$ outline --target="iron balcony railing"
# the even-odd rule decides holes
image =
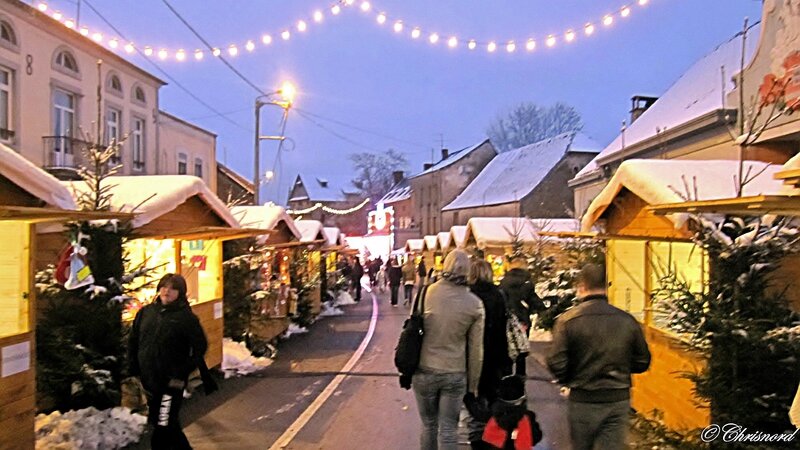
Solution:
[[[46,136],[42,138],[44,150],[44,166],[47,168],[79,168],[86,165],[86,151],[91,144],[85,141],[66,136]]]

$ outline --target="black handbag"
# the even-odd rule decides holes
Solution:
[[[418,368],[421,350],[424,334],[423,322],[424,302],[428,286],[424,286],[413,303],[411,316],[404,323],[395,352],[394,361],[396,367],[401,375],[409,376],[414,374]],[[421,308],[418,307],[421,298]]]

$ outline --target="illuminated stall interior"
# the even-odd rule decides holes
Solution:
[[[439,258],[441,254],[438,249],[438,239],[436,235],[427,235],[423,237],[424,244],[422,254],[425,260],[426,266],[429,269],[435,266],[435,260],[439,255]]]
[[[410,258],[413,260],[415,265],[419,263],[420,258],[423,254],[425,246],[425,239],[407,239],[404,249],[404,257],[401,263],[404,264],[407,259]]]
[[[708,262],[706,254],[692,242],[686,213],[656,215],[649,206],[680,202],[684,199],[673,187],[685,185],[684,180],[694,180],[693,195],[702,202],[735,197],[733,174],[738,172],[737,161],[637,160],[630,160],[623,163],[603,190],[590,205],[582,220],[582,231],[588,233],[595,227],[605,230],[598,236],[606,240],[606,263],[610,303],[629,312],[642,323],[653,354],[661,356],[654,358],[649,372],[635,377],[632,402],[634,408],[647,415],[655,408],[663,411],[663,421],[674,430],[708,426],[709,416],[707,408],[699,406],[692,392],[693,384],[680,376],[680,372],[691,371],[705,363],[680,344],[682,337],[666,327],[665,318],[652,308],[651,296],[664,275],[672,272],[699,291],[705,290],[708,280]],[[781,185],[772,179],[781,166],[770,166],[765,163],[746,161],[744,169],[758,175],[745,188],[744,196],[767,194],[778,191]]]
[[[336,273],[336,265],[340,254],[346,245],[345,236],[338,227],[323,227],[323,233],[325,237],[325,243],[323,248],[326,264],[327,273]],[[335,277],[329,277],[329,289],[336,281]]]
[[[451,235],[449,231],[439,232],[437,235],[437,251],[438,255],[434,259],[434,267],[437,272],[441,272],[444,258],[451,249]]]
[[[296,220],[295,225],[301,235],[301,243],[307,246],[309,254],[308,261],[308,272],[311,274],[319,274],[320,278],[320,282],[314,289],[310,295],[312,300],[312,310],[313,314],[318,314],[321,310],[322,295],[321,286],[323,279],[327,282],[328,274],[327,265],[323,264],[323,256],[322,247],[327,244],[327,239],[323,225],[320,221],[312,220]]]

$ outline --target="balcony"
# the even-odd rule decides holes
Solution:
[[[87,142],[66,136],[46,136],[42,138],[44,150],[43,166],[47,169],[77,169],[86,165],[87,161],[86,156],[86,151],[91,144]]]

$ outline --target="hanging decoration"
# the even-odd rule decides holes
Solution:
[[[94,284],[94,278],[86,257],[87,249],[80,244],[82,239],[88,238],[89,236],[79,233],[75,241],[63,249],[59,255],[55,273],[55,277],[57,282],[63,285],[65,289],[70,290],[89,285]]]
[[[369,203],[370,199],[368,198],[357,205],[351,208],[347,209],[339,209],[331,208],[320,203],[316,203],[315,205],[305,209],[297,210],[287,210],[286,212],[289,214],[298,215],[302,215],[310,213],[319,209],[321,209],[325,212],[336,215],[345,215],[350,214],[357,211],[361,209]]]
[[[582,37],[588,38],[600,30],[610,28],[614,23],[630,18],[634,8],[647,6],[651,0],[633,0],[595,20],[591,20],[558,33],[539,36],[531,35],[508,39],[484,40],[452,34],[445,34],[433,28],[429,29],[416,26],[401,18],[392,16],[386,12],[377,8],[367,0],[339,0],[326,8],[316,9],[311,16],[298,19],[276,32],[269,32],[234,43],[216,46],[210,51],[199,48],[186,48],[170,49],[162,46],[151,44],[144,45],[126,41],[114,36],[105,36],[100,32],[84,26],[79,27],[74,19],[68,18],[60,11],[51,9],[45,2],[37,2],[36,9],[60,22],[66,27],[75,31],[110,50],[132,54],[139,50],[149,57],[155,55],[160,61],[170,60],[180,62],[191,60],[198,62],[205,60],[207,56],[218,57],[224,52],[226,56],[233,57],[253,52],[259,47],[270,47],[274,42],[289,41],[295,33],[304,34],[312,25],[321,25],[326,19],[338,16],[345,8],[349,7],[374,18],[377,24],[390,30],[395,34],[408,37],[412,40],[426,41],[430,44],[445,47],[451,50],[464,49],[473,52],[482,51],[488,53],[503,51],[507,53],[532,53],[541,47],[552,48],[562,44],[571,44]]]

